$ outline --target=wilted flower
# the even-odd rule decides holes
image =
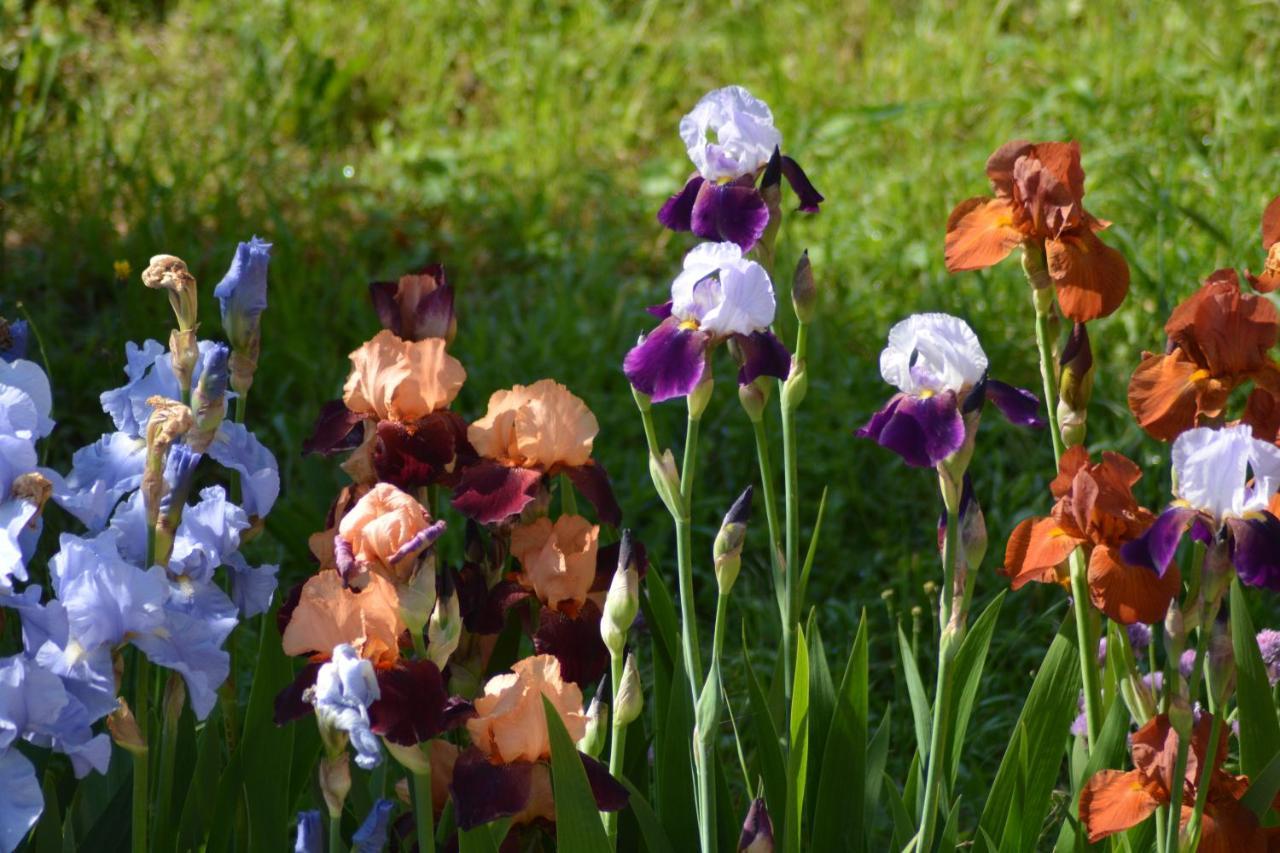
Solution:
[[[430,338],[440,338],[450,344],[456,333],[456,319],[454,309],[454,291],[447,283],[443,266],[436,264],[402,276],[396,282],[380,281],[370,283],[369,288],[373,306],[383,327],[405,341],[418,341]]]
[[[1227,269],[1215,271],[1193,295],[1178,305],[1165,325],[1171,348],[1164,354],[1147,353],[1131,378],[1128,394],[1129,407],[1140,425],[1153,437],[1168,441],[1194,426],[1219,423],[1232,391],[1252,379],[1255,384],[1242,417],[1260,435],[1270,438],[1280,432],[1280,412],[1272,389],[1280,390],[1280,369],[1267,353],[1277,340],[1280,318],[1275,307],[1264,297],[1242,293],[1235,270]]]
[[[916,314],[894,325],[879,360],[883,379],[900,390],[855,435],[872,439],[901,456],[911,466],[934,467],[964,447],[972,429],[966,426],[966,415],[979,413],[984,401],[989,398],[1011,423],[1026,426],[1043,426],[1036,395],[987,377],[988,360],[973,330],[962,320],[944,313]]]
[[[1269,203],[1263,214],[1261,228],[1263,250],[1268,252],[1263,271],[1260,276],[1247,275],[1253,287],[1261,292],[1271,292],[1280,286],[1280,195]]]
[[[1228,774],[1220,768],[1227,755],[1227,733],[1225,729],[1209,757],[1212,714],[1202,713],[1196,723],[1187,756],[1185,778],[1173,779],[1179,738],[1167,715],[1155,716],[1131,737],[1131,750],[1134,769],[1130,771],[1102,770],[1090,778],[1080,794],[1079,813],[1091,843],[1138,825],[1155,813],[1159,807],[1171,805],[1174,785],[1183,786],[1181,825],[1184,830],[1191,815],[1205,760],[1211,762],[1210,788],[1207,793],[1200,850],[1261,850],[1267,848],[1267,834],[1256,817],[1241,801],[1250,783],[1247,777]]]
[[[1173,444],[1172,455],[1176,500],[1144,534],[1121,548],[1122,559],[1130,563],[1148,567],[1163,577],[1185,532],[1191,528],[1193,536],[1207,542],[1225,529],[1229,557],[1243,583],[1280,590],[1280,522],[1267,508],[1280,483],[1280,447],[1253,438],[1250,427],[1243,425],[1216,430],[1201,427],[1182,433]]]
[[[769,107],[740,86],[729,86],[707,93],[680,122],[680,134],[697,172],[663,206],[657,217],[664,226],[676,231],[690,231],[704,239],[737,243],[744,252],[750,250],[769,224],[770,211],[755,182],[773,157],[799,198],[801,211],[816,213],[823,199],[794,160],[777,152],[782,140]]]
[[[1070,584],[1065,562],[1076,548],[1084,547],[1088,556],[1088,585],[1092,604],[1120,624],[1156,623],[1163,619],[1170,602],[1182,587],[1177,568],[1159,577],[1143,566],[1131,564],[1121,556],[1121,547],[1144,533],[1156,519],[1152,512],[1138,505],[1131,489],[1143,474],[1136,464],[1120,454],[1105,452],[1101,462],[1091,462],[1084,447],[1071,447],[1062,457],[1059,476],[1049,485],[1056,501],[1050,516],[1025,519],[1014,530],[1007,545],[1003,572],[1015,590],[1029,582]]]
[[[333,649],[330,661],[320,667],[309,699],[315,707],[323,740],[330,755],[339,752],[344,746],[338,733],[346,734],[357,751],[356,764],[368,770],[382,761],[378,738],[371,732],[368,708],[381,696],[373,667],[368,660],[360,657],[350,645],[342,644]]]
[[[946,264],[949,272],[987,268],[1006,258],[1017,245],[1045,256],[1037,271],[1048,278],[1032,283],[1037,287],[1055,286],[1063,313],[1073,321],[1086,322],[1111,314],[1123,301],[1129,285],[1129,269],[1122,255],[1095,236],[1109,224],[1090,215],[1083,207],[1084,178],[1078,143],[1045,142],[1035,143],[1019,140],[1005,144],[991,155],[985,168],[996,196],[970,198],[954,208],[947,221]]]
[[[683,270],[671,286],[671,301],[652,310],[663,322],[627,353],[623,369],[634,388],[658,402],[691,394],[700,385],[708,368],[708,355],[719,342],[732,341],[741,361],[738,377],[740,385],[749,384],[762,375],[785,379],[790,367],[790,353],[769,329],[777,310],[772,283],[763,266],[743,257],[743,251],[732,242],[699,244],[685,256]]]
[[[616,525],[622,516],[603,466],[591,459],[592,447],[599,428],[597,420],[585,403],[557,381],[545,378],[526,387],[519,385],[492,393],[485,415],[467,427],[467,439],[482,459],[463,473],[455,492],[453,507],[479,523],[496,523],[517,515],[543,491],[543,477],[563,472],[595,508],[601,522]]]
[[[341,520],[335,542],[335,555],[338,570],[346,582],[358,586],[363,586],[369,572],[378,572],[397,584],[407,582],[414,570],[418,556],[444,532],[445,521],[433,521],[429,513],[416,498],[387,483],[379,483],[366,493]]]

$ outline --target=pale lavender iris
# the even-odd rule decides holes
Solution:
[[[5,792],[0,798],[0,853],[8,853],[17,848],[38,820],[43,810],[43,796],[33,765],[14,747],[0,748],[0,791]]]
[[[193,711],[198,719],[204,719],[217,701],[217,688],[228,678],[230,667],[229,653],[221,647],[238,622],[236,607],[219,587],[211,583],[195,583],[186,577],[169,584],[169,594],[162,611],[163,622],[157,630],[133,638],[133,642],[153,663],[180,672],[187,686]]]
[[[254,236],[250,241],[239,243],[230,266],[225,276],[215,288],[214,295],[219,299],[224,329],[236,350],[244,349],[250,336],[255,334],[260,314],[267,308],[267,276],[272,244]]]
[[[777,308],[771,280],[762,266],[744,258],[741,249],[732,242],[700,244],[685,256],[682,273],[672,282],[671,301],[655,310],[664,320],[626,355],[623,368],[631,384],[656,402],[687,395],[702,381],[711,349],[719,342],[732,340],[742,359],[738,381],[745,385],[764,375],[786,378],[791,355],[769,329]]]
[[[691,231],[703,239],[732,241],[747,252],[761,236],[769,222],[770,210],[756,186],[757,178],[771,163],[775,181],[785,176],[800,199],[800,210],[816,213],[823,199],[794,160],[779,153],[781,138],[768,105],[740,86],[729,86],[707,93],[681,121],[678,129],[697,172],[666,202],[657,216],[663,225],[677,231]]]
[[[356,750],[356,764],[365,769],[369,769],[381,762],[380,740],[370,729],[369,706],[380,697],[380,691],[372,664],[358,656],[353,647],[346,643],[334,647],[331,659],[320,667],[308,697],[314,706],[322,730],[345,732]]]
[[[264,518],[272,508],[279,494],[280,478],[277,461],[274,456],[244,425],[230,421],[224,421],[207,450],[208,455],[223,466],[239,473],[241,482],[243,508],[250,518]]]
[[[325,838],[322,827],[321,813],[317,810],[306,810],[298,813],[296,834],[294,848],[294,853],[325,853]]]
[[[893,326],[879,362],[883,379],[900,390],[855,435],[870,438],[901,456],[909,465],[932,468],[962,448],[967,438],[966,413],[977,412],[989,398],[1010,422],[1025,426],[1042,427],[1039,401],[1032,393],[987,377],[988,360],[974,332],[963,320],[943,313],[915,314]]]
[[[1121,556],[1131,564],[1147,566],[1163,577],[1186,531],[1205,543],[1225,535],[1229,557],[1242,583],[1280,591],[1280,522],[1266,507],[1280,485],[1280,447],[1254,438],[1250,426],[1239,425],[1220,429],[1203,427],[1185,431],[1175,440],[1172,451],[1176,500],[1141,537],[1123,546]]]

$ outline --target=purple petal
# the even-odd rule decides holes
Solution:
[[[616,527],[620,524],[622,513],[613,491],[607,472],[598,462],[591,461],[581,466],[571,467],[564,470],[574,486],[593,506],[600,522]]]
[[[382,326],[406,341],[419,341],[431,338],[451,339],[455,326],[454,291],[446,282],[443,265],[434,264],[408,274],[415,277],[430,277],[437,285],[427,293],[416,287],[402,291],[400,282],[379,281],[370,283],[369,288],[372,303]]]
[[[689,231],[691,227],[691,217],[694,204],[700,190],[705,181],[700,175],[694,174],[679,191],[670,197],[663,205],[658,214],[658,220],[664,226],[675,231]]]
[[[459,446],[465,443],[466,425],[456,413],[449,411],[439,411],[411,425],[389,420],[378,422],[377,437],[373,450],[373,465],[379,481],[392,483],[403,490],[412,492],[420,487],[436,483],[449,472],[457,458]]]
[[[1176,552],[1181,539],[1198,515],[1195,510],[1185,507],[1170,507],[1161,514],[1147,531],[1137,538],[1123,545],[1120,550],[1121,558],[1127,563],[1148,568],[1163,577]]]
[[[718,184],[705,182],[699,190],[692,209],[691,228],[694,234],[707,240],[726,241],[738,244],[744,252],[748,251],[762,235],[769,221],[769,214],[765,201],[753,185],[740,183]]]
[[[609,652],[601,636],[601,610],[589,598],[576,617],[572,618],[557,610],[543,608],[533,643],[536,654],[551,654],[559,661],[564,679],[585,687],[598,682],[609,664]]]
[[[819,212],[819,204],[825,200],[821,193],[817,191],[803,170],[795,160],[786,155],[782,157],[782,171],[799,200],[798,211],[813,213]]]
[[[772,823],[764,799],[757,797],[752,802],[744,822],[737,849],[741,853],[771,853],[775,849]]]
[[[965,437],[964,421],[959,412],[954,392],[950,391],[924,398],[914,397],[903,394],[895,395],[884,408],[875,414],[867,424],[854,433],[860,437],[870,438],[901,456],[907,464],[918,467],[931,467],[945,459],[961,447]]]
[[[498,523],[521,512],[536,496],[541,485],[542,474],[536,470],[520,468],[510,468],[491,461],[484,461],[469,468],[462,474],[451,505],[464,515],[482,524]]]
[[[1264,510],[1260,518],[1240,519],[1229,519],[1226,523],[1231,533],[1231,560],[1242,582],[1250,586],[1280,591],[1280,520]]]
[[[658,305],[650,306],[646,308],[646,312],[660,320],[664,320],[668,318],[672,315],[672,299]]]
[[[750,336],[738,335],[735,340],[743,358],[738,375],[739,385],[748,385],[760,376],[771,376],[784,380],[790,372],[791,355],[781,341],[769,330],[753,332]]]
[[[633,386],[656,402],[687,395],[696,388],[705,371],[707,335],[697,330],[682,328],[674,317],[664,321],[639,343],[629,351],[624,360],[624,372]]]
[[[1021,426],[1040,428],[1045,426],[1045,421],[1041,414],[1041,403],[1038,397],[1030,391],[1018,388],[995,379],[988,379],[986,383],[986,398],[993,403],[1010,423]]]
[[[622,543],[620,541],[598,547],[597,556],[596,576],[590,592],[604,592],[608,590],[619,563]],[[634,564],[640,579],[644,579],[649,568],[646,546],[635,537],[631,542],[630,562]],[[625,536],[630,531],[623,531]]]
[[[625,787],[609,773],[607,767],[588,755],[579,752],[585,769],[587,778],[599,810],[609,812],[619,811],[627,806],[629,795]]]
[[[492,764],[478,749],[472,747],[461,753],[454,768],[450,789],[455,808],[457,823],[460,829],[467,830],[499,818],[515,814],[525,807],[530,797],[534,764],[527,762],[517,762],[501,765]]]
[[[436,664],[429,660],[402,660],[394,666],[377,672],[380,696],[368,709],[372,731],[399,745],[409,746],[426,741],[462,724],[475,711],[470,703],[460,702],[448,696],[443,677]]]

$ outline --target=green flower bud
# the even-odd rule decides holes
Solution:
[[[708,360],[702,377],[699,383],[687,397],[688,418],[699,421],[709,404],[714,388],[714,381],[710,360]]]
[[[667,448],[661,457],[650,454],[649,461],[650,474],[659,496],[673,517],[684,518],[686,514],[680,488],[680,481],[672,451]]]
[[[807,250],[805,250],[798,263],[794,275],[791,295],[794,311],[800,323],[810,323],[816,310],[817,296],[817,291]]]
[[[764,376],[759,378],[754,381],[745,385],[739,385],[738,393],[741,406],[752,423],[760,423],[768,403],[770,387]]]
[[[391,755],[403,766],[412,773],[416,774],[427,773],[430,769],[430,764],[428,754],[423,748],[426,744],[403,745],[395,743],[383,737],[383,744]]]
[[[576,744],[580,751],[594,758],[598,757],[602,752],[606,742],[609,725],[609,706],[601,701],[599,690],[592,700],[587,709],[587,725],[584,735]]]
[[[458,598],[453,582],[451,573],[445,572],[442,578],[442,586],[428,625],[428,656],[442,671],[459,644],[461,636],[462,622]]]
[[[601,622],[602,638],[611,655],[615,657],[622,654],[628,632],[636,617],[639,606],[638,596],[639,576],[633,557],[631,529],[623,530],[619,553],[619,560],[606,597]]]
[[[620,684],[615,695],[615,706],[614,710],[615,726],[626,726],[635,721],[639,716],[643,706],[643,698],[642,687],[636,665],[634,653],[627,655]]]
[[[808,386],[807,370],[805,362],[793,356],[788,378],[784,381],[782,391],[782,407],[790,412],[798,408],[807,394]]]
[[[1061,372],[1059,389],[1060,397],[1057,410],[1060,429],[1064,444],[1069,447],[1083,443],[1087,419],[1087,410],[1091,397],[1095,372],[1092,352],[1086,325],[1082,323],[1075,323],[1060,359]]]
[[[724,519],[713,544],[713,560],[720,595],[728,595],[737,579],[741,566],[741,554],[747,530],[747,523],[750,517],[753,487],[749,485],[734,502]]]
[[[397,591],[399,598],[399,615],[411,633],[418,636],[422,633],[436,606],[437,598],[437,580],[434,549],[427,549],[418,559],[417,569],[407,582],[398,586]]]

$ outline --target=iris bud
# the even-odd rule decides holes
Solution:
[[[211,443],[226,414],[227,407],[226,394],[229,377],[228,366],[229,348],[222,344],[217,344],[207,350],[202,359],[202,368],[200,378],[192,392],[191,406],[194,421],[189,443],[197,452],[204,452]]]
[[[1083,444],[1087,420],[1087,409],[1090,401],[1094,379],[1094,362],[1086,324],[1076,322],[1060,358],[1061,375],[1060,382],[1060,397],[1057,411],[1060,430],[1064,444],[1069,447]]]
[[[397,588],[399,599],[399,614],[409,631],[415,635],[420,635],[434,611],[437,601],[437,576],[435,566],[435,555],[433,549],[427,549],[418,560],[418,566],[414,574],[408,581]]]
[[[580,751],[594,758],[598,757],[603,750],[609,725],[609,706],[601,701],[601,691],[599,689],[586,710],[587,722],[586,730],[583,736],[576,744]]]
[[[766,383],[764,377],[759,377],[754,381],[745,385],[740,385],[738,390],[740,403],[752,423],[759,423],[762,419],[769,397],[769,387]]]
[[[341,815],[346,798],[351,786],[349,760],[345,750],[322,758],[319,767],[319,783],[328,812],[332,819]]]
[[[146,442],[147,446],[141,487],[148,524],[154,526],[158,520],[165,487],[164,473],[171,445],[191,429],[193,421],[190,409],[181,403],[158,396],[152,396],[145,402],[153,408],[146,427]]]
[[[124,698],[117,698],[117,707],[109,715],[106,720],[108,730],[112,739],[115,743],[135,756],[145,756],[148,751],[148,746],[142,735],[136,719]]]
[[[172,355],[173,369],[184,394],[190,389],[191,379],[198,356],[196,333],[198,313],[197,285],[186,264],[181,259],[171,255],[156,255],[151,258],[149,265],[140,276],[147,288],[167,290],[178,328],[171,333],[169,345]]]
[[[750,517],[753,487],[749,485],[735,501],[726,515],[714,541],[713,550],[714,566],[720,595],[728,595],[737,579],[741,565],[741,554],[747,530],[747,523]]]
[[[795,313],[800,323],[810,323],[816,310],[817,292],[807,250],[805,250],[798,263],[794,275],[791,296]]]
[[[695,421],[701,418],[710,402],[714,387],[714,380],[709,360],[700,381],[687,398],[688,417]]]
[[[418,744],[408,745],[403,745],[395,743],[389,739],[383,738],[383,744],[394,759],[412,773],[417,774],[428,772],[431,767],[427,753]]]
[[[643,692],[633,653],[627,655],[621,680],[615,695],[614,724],[617,727],[627,726],[638,718],[643,706]]]
[[[632,533],[629,529],[623,531],[619,552],[619,560],[606,597],[601,622],[602,638],[611,655],[615,657],[622,654],[628,632],[638,612],[638,593],[639,575],[632,556]]]
[[[773,853],[775,847],[772,824],[763,798],[757,797],[751,802],[737,847],[738,853]]]
[[[782,394],[782,406],[785,410],[794,411],[803,401],[807,393],[808,381],[806,365],[804,361],[793,356],[789,376],[783,383]]]
[[[1223,707],[1227,699],[1233,691],[1235,686],[1236,669],[1231,638],[1225,620],[1216,620],[1212,629],[1208,648],[1206,673],[1209,695],[1215,698],[1217,707]]]
[[[428,656],[442,671],[460,642],[462,623],[458,598],[451,573],[445,572],[441,577],[442,582],[435,608],[429,621],[428,632]]]
[[[674,457],[671,450],[667,448],[660,457],[651,453],[649,459],[650,474],[659,495],[671,515],[676,518],[683,518],[687,515],[681,493],[679,476],[677,472]]]

